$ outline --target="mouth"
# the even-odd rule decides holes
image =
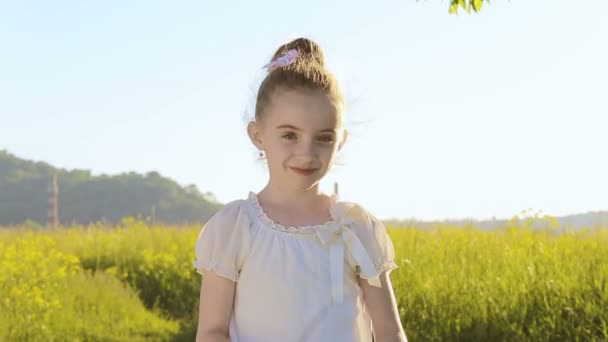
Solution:
[[[297,173],[301,175],[309,175],[315,172],[318,169],[302,169],[298,168],[290,167],[290,169]]]

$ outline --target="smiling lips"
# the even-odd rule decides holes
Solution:
[[[292,170],[297,173],[301,175],[309,175],[316,171],[318,169],[303,169],[291,167]]]

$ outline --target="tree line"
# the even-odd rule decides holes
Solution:
[[[48,198],[48,191],[53,175],[57,176],[59,220],[62,225],[83,224],[102,221],[110,224],[117,223],[123,218],[129,216],[138,216],[166,224],[201,223],[205,222],[222,207],[211,193],[201,193],[195,185],[181,186],[172,179],[161,176],[158,172],[152,171],[144,175],[132,172],[115,175],[92,175],[89,170],[69,170],[56,168],[44,162],[37,162],[21,159],[5,150],[0,150],[0,225],[17,225],[29,220],[45,225],[47,220]]]

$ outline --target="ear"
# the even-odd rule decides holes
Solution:
[[[252,142],[258,149],[262,150],[264,149],[263,142],[261,138],[262,135],[261,128],[258,123],[254,121],[250,121],[247,126],[247,130],[249,137]]]
[[[345,129],[344,128],[342,135],[342,137],[340,143],[338,147],[338,151],[340,151],[345,143],[346,143],[348,136],[348,131]]]

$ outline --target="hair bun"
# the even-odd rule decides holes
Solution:
[[[282,56],[290,50],[296,49],[302,58],[312,59],[322,67],[326,66],[325,65],[325,61],[324,54],[320,46],[315,42],[310,39],[306,38],[297,38],[279,47],[272,57],[271,62]]]

